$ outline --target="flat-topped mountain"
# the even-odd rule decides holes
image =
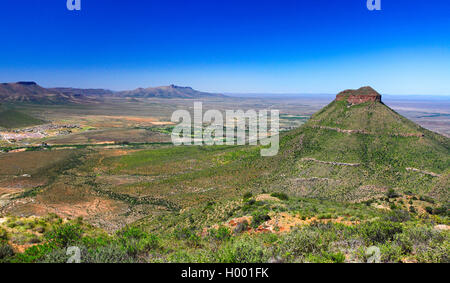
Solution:
[[[364,87],[363,87],[356,90],[351,90],[351,89],[343,91],[338,94],[336,98],[337,101],[346,101],[352,104],[358,104],[370,101],[377,102],[381,102],[381,95],[376,91],[372,88],[368,86]]]
[[[118,96],[140,98],[148,98],[152,97],[165,98],[194,98],[217,97],[225,97],[221,94],[210,93],[198,91],[190,87],[184,87],[173,85],[169,85],[171,86],[167,86],[144,88],[139,88],[134,90],[128,91],[124,91],[117,93]]]
[[[411,192],[425,194],[447,202],[450,172],[450,139],[425,129],[397,113],[381,102],[381,95],[371,88],[366,87],[358,90],[348,90],[340,93],[334,101],[312,116],[310,120],[303,126],[285,134],[281,140],[280,156],[283,166],[274,184],[278,186],[280,179],[286,179],[282,185],[286,190],[298,195],[343,200],[366,200],[375,195],[384,195],[388,189],[394,189],[400,192]]]
[[[0,83],[0,102],[7,102],[11,103],[22,102],[30,103],[47,104],[77,103],[83,103],[92,101],[92,100],[83,95],[75,95],[68,93],[64,93],[56,89],[48,89],[40,86],[34,82],[19,82],[15,83]]]

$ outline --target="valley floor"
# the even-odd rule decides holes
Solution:
[[[170,144],[171,122],[165,117],[179,102],[175,102],[156,109],[151,118],[143,114],[145,107],[137,109],[135,103],[123,108],[130,112],[117,114],[105,105],[97,113],[92,109],[74,109],[62,120],[64,109],[52,109],[49,118],[70,125],[76,121],[79,127],[72,133],[35,140],[24,140],[13,146],[8,143],[0,154],[0,262],[66,262],[66,246],[79,246],[86,262],[366,262],[372,256],[366,252],[369,247],[376,246],[380,251],[380,262],[449,262],[449,158],[447,141],[439,139],[432,143],[428,141],[435,135],[426,131],[426,136],[369,135],[358,132],[343,132],[313,127],[315,121],[299,129],[318,108],[319,104],[287,104],[281,121],[287,132],[282,133],[280,155],[262,160],[259,147],[235,146],[175,147]],[[224,109],[230,105],[210,101],[209,107],[220,105]],[[243,107],[250,107],[254,102],[247,101]],[[257,107],[268,107],[266,101]]]

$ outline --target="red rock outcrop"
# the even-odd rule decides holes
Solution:
[[[359,104],[367,102],[381,102],[381,95],[372,88],[370,87],[363,87],[357,90],[347,90],[343,91],[337,95],[336,100],[339,101],[346,101],[351,104]]]

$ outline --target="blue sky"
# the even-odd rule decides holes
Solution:
[[[171,84],[186,85],[205,91],[247,93],[335,93],[343,89],[371,85],[382,93],[450,95],[450,0],[381,0],[383,11],[368,11],[365,0],[211,0],[207,1],[193,0],[81,0],[82,11],[67,11],[66,0],[0,0],[0,82],[33,80],[45,86],[99,87],[118,90]]]

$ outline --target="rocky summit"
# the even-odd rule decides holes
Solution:
[[[367,86],[368,87],[363,87],[356,90],[351,90],[353,89],[346,90],[339,93],[336,98],[337,101],[346,101],[352,105],[359,104],[371,101],[372,102],[381,102],[381,95],[371,87]]]

